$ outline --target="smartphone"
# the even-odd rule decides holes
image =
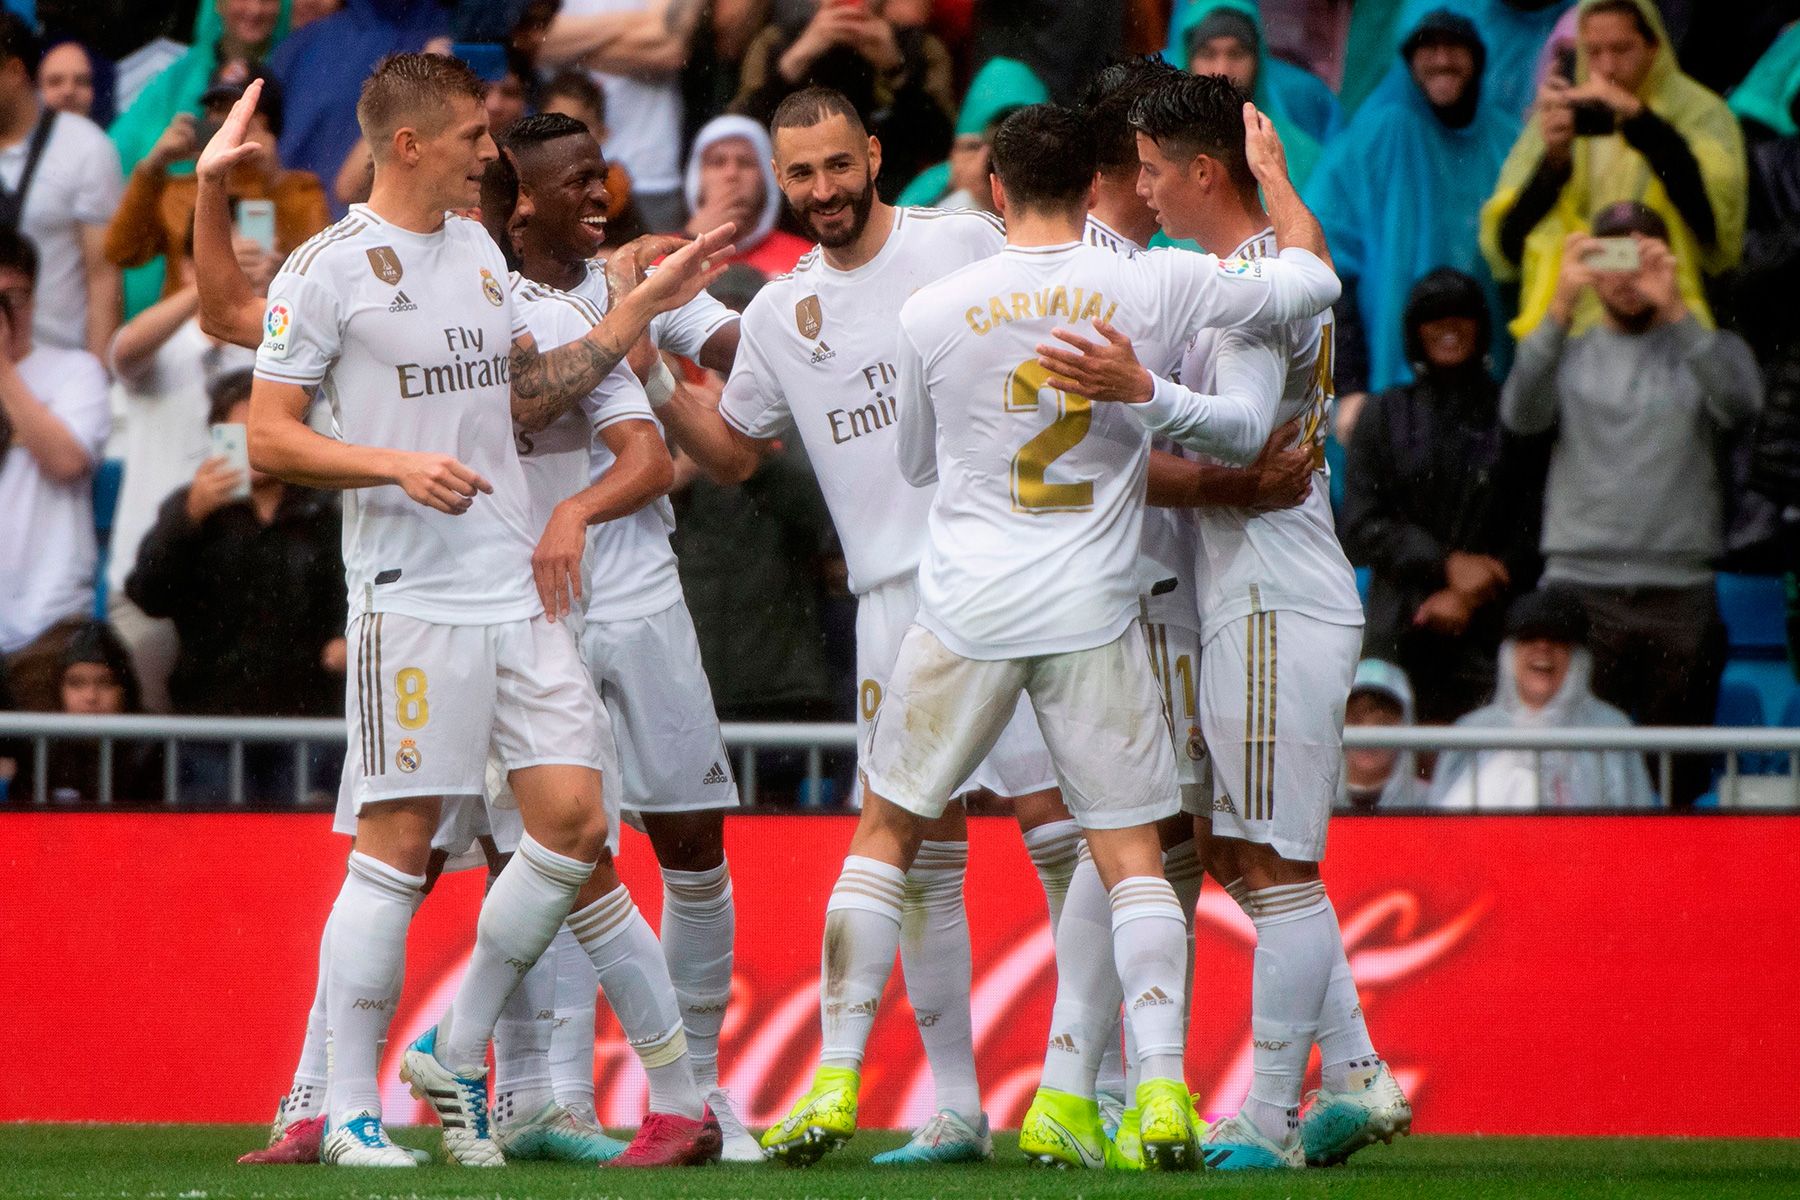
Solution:
[[[1638,270],[1641,262],[1638,243],[1632,237],[1608,237],[1596,239],[1593,245],[1583,256],[1583,262],[1593,270],[1605,272],[1632,272]]]
[[[1553,72],[1572,85],[1575,81],[1578,64],[1577,49],[1573,44],[1565,43],[1558,48],[1555,54]]]
[[[239,235],[253,240],[267,252],[274,253],[276,235],[275,222],[275,206],[272,200],[262,199],[244,199],[237,204],[236,231]]]
[[[240,481],[231,494],[233,499],[248,499],[250,495],[249,464],[247,445],[247,429],[246,425],[218,423],[210,425],[211,454],[213,458],[224,459],[228,467],[239,474]]]

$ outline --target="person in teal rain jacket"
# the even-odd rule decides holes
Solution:
[[[1480,32],[1487,49],[1487,68],[1484,84],[1485,97],[1501,113],[1523,120],[1533,101],[1538,82],[1537,61],[1556,23],[1574,2],[1570,0],[1357,0],[1353,8],[1343,79],[1338,98],[1347,121],[1366,101],[1393,83],[1389,65],[1400,44],[1427,11],[1444,6],[1470,19]]]

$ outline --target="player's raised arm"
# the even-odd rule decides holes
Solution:
[[[1245,103],[1243,111],[1245,130],[1245,153],[1250,168],[1260,186],[1263,202],[1275,233],[1278,246],[1284,250],[1296,248],[1308,251],[1330,269],[1332,262],[1322,226],[1301,199],[1288,173],[1284,149],[1272,122],[1251,103]]]
[[[583,338],[542,353],[528,334],[513,342],[510,366],[513,418],[527,432],[541,430],[591,392],[614,366],[623,360],[657,314],[682,306],[722,273],[733,250],[730,240],[735,228],[729,222],[702,235],[664,259],[659,269],[612,307],[603,320]]]
[[[238,262],[232,244],[232,223],[226,181],[234,166],[261,150],[258,143],[244,141],[249,121],[254,114],[264,83],[253,79],[201,153],[196,166],[197,185],[193,245],[202,329],[209,335],[237,345],[253,348],[261,341],[265,298],[256,294]]]

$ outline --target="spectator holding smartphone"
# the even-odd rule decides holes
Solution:
[[[1656,6],[1649,0],[1581,0],[1573,62],[1565,54],[1540,89],[1532,119],[1506,159],[1497,189],[1482,211],[1481,246],[1498,279],[1521,283],[1521,310],[1512,330],[1521,337],[1538,325],[1558,292],[1562,251],[1570,233],[1583,230],[1587,215],[1617,201],[1636,201],[1656,211],[1667,226],[1684,304],[1704,324],[1712,323],[1701,281],[1734,265],[1741,251],[1745,224],[1746,169],[1741,131],[1723,99],[1681,71]],[[1601,320],[1599,303],[1589,298],[1581,300],[1572,318],[1577,333]]]

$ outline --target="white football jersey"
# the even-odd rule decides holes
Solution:
[[[1211,506],[1193,510],[1202,538],[1204,586],[1201,610],[1203,638],[1209,640],[1228,624],[1254,612],[1293,610],[1334,625],[1361,626],[1364,617],[1353,573],[1337,537],[1323,452],[1335,393],[1332,380],[1333,324],[1329,312],[1264,331],[1201,330],[1185,348],[1180,377],[1183,388],[1207,394],[1220,388],[1220,358],[1259,353],[1271,360],[1271,379],[1279,377],[1279,401],[1272,420],[1272,428],[1301,417],[1301,443],[1317,447],[1317,470],[1309,497],[1300,506],[1267,512]],[[1277,253],[1272,229],[1244,243],[1236,252],[1241,259],[1259,261]]]
[[[851,591],[858,594],[916,571],[923,550],[931,493],[908,484],[896,467],[895,436],[902,405],[896,385],[895,348],[900,307],[921,288],[998,251],[1005,241],[998,220],[980,212],[906,208],[895,210],[893,229],[877,256],[848,273],[830,267],[817,247],[802,257],[792,273],[773,279],[747,307],[737,359],[720,404],[720,416],[747,436],[767,439],[796,426],[807,450],[846,557]]]
[[[1287,320],[1326,309],[1338,294],[1337,280],[1318,260],[1247,263],[1180,251],[1157,251],[1128,258],[1097,246],[1074,242],[1050,246],[1008,246],[997,258],[972,265],[915,294],[901,310],[899,355],[901,472],[915,484],[940,481],[930,512],[928,547],[920,571],[920,621],[959,656],[982,659],[1017,658],[1089,649],[1116,639],[1138,613],[1138,569],[1149,433],[1130,405],[1091,402],[1049,388],[1035,348],[1060,324],[1091,330],[1098,318],[1125,332],[1155,362],[1200,327]]]
[[[680,307],[659,314],[652,319],[649,330],[650,341],[659,349],[690,359],[696,359],[705,343],[717,330],[739,319],[738,314],[705,291],[701,291],[692,299]],[[605,264],[598,259],[589,261],[587,276],[574,287],[573,293],[589,301],[603,317],[609,310],[610,296],[605,279]]]
[[[525,481],[511,434],[510,343],[529,332],[507,289],[508,272],[500,250],[478,223],[451,215],[437,232],[424,234],[393,226],[363,205],[354,205],[348,216],[296,249],[271,284],[255,371],[264,380],[318,388],[331,413],[333,434],[349,444],[452,455],[493,484],[461,515],[449,515],[413,501],[395,484],[344,491],[342,546],[351,620],[365,612],[394,612],[441,625],[483,625],[533,618],[542,612],[528,564],[535,541]]]

